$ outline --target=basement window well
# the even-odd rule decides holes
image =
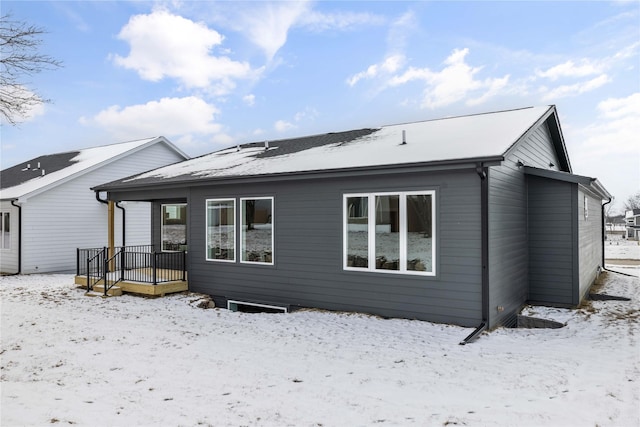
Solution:
[[[289,309],[288,305],[284,305],[272,303],[262,303],[246,301],[234,300],[227,300],[227,308],[232,311],[236,312],[237,311],[249,313],[288,313]]]

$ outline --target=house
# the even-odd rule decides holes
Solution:
[[[1,171],[0,176],[0,213],[2,233],[0,244],[0,272],[11,273],[71,272],[76,270],[76,247],[100,247],[106,244],[107,232],[108,203],[90,189],[98,184],[187,159],[185,154],[164,137],[152,138],[41,156]],[[122,232],[118,234],[116,244],[147,244],[150,240],[150,207],[148,203],[119,204],[114,222]]]
[[[271,307],[312,307],[457,324],[481,329],[514,324],[518,311],[527,300],[566,306],[579,305],[603,265],[603,202],[611,197],[596,179],[573,174],[554,105],[339,132],[275,141],[244,144],[123,179],[96,186],[93,190],[107,192],[110,201],[149,201],[153,207],[151,238],[157,246],[172,229],[168,217],[182,209],[186,214],[186,228],[182,228],[189,253],[187,264],[190,290],[211,295],[217,304],[233,308],[245,304],[260,304]]]
[[[625,213],[626,238],[632,240],[640,240],[640,209],[632,209],[630,210],[626,210]]]

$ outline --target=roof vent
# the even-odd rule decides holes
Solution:
[[[236,148],[236,151],[239,152],[241,148],[240,144],[238,144]]]
[[[402,130],[402,144],[400,145],[405,145],[407,144],[406,139],[406,130]]]
[[[269,148],[269,141],[265,141],[264,146],[265,150],[268,150]]]
[[[25,168],[22,169],[22,171],[27,171],[31,169],[31,167],[30,163],[28,163]]]
[[[39,163],[38,161],[37,166],[34,170],[40,170],[41,168],[40,161]]]
[[[45,172],[46,173],[44,169],[42,169],[41,176],[45,176]]]

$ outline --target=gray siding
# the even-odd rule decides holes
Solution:
[[[579,304],[582,300],[597,277],[599,270],[602,265],[603,254],[602,239],[602,217],[601,202],[600,198],[594,196],[589,192],[580,189],[577,193],[578,219],[577,217],[578,229],[579,273],[579,289],[578,300],[574,304]],[[584,202],[587,197],[587,205],[588,215],[585,217]]]
[[[480,180],[474,171],[426,174],[403,174],[342,179],[320,179],[237,185],[217,185],[190,188],[188,214],[190,219],[189,240],[189,282],[191,290],[215,296],[219,302],[229,299],[249,299],[286,303],[295,306],[366,312],[389,317],[402,317],[472,326],[477,326],[482,319],[481,302]],[[436,189],[437,275],[433,277],[349,271],[343,270],[343,245],[342,226],[343,193],[426,190]],[[209,198],[274,196],[275,262],[274,266],[205,261],[205,200]]]
[[[575,211],[576,207],[575,184],[535,177],[528,177],[529,216],[528,220],[529,242],[529,283],[530,289],[529,298],[530,302],[559,305],[575,305],[575,272],[577,261],[577,253],[574,246],[575,236]]]
[[[502,165],[489,168],[489,286],[488,319],[490,328],[513,324],[517,312],[528,297],[528,256],[526,219],[527,215],[527,202],[525,178],[522,168],[517,167],[518,161],[530,166],[547,169],[558,170],[558,161],[547,124],[544,123],[530,132],[507,152]]]

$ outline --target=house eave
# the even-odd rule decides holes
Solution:
[[[588,189],[604,200],[613,198],[611,195],[600,182],[598,179],[580,175],[573,174],[566,172],[551,170],[525,166],[524,171],[525,175],[535,176],[549,179],[577,184],[582,186]]]
[[[423,172],[435,172],[445,170],[474,169],[480,164],[484,166],[498,166],[504,159],[503,155],[486,157],[437,161],[357,167],[350,168],[330,169],[263,174],[201,177],[159,179],[152,182],[135,182],[135,180],[127,182],[107,183],[91,188],[97,192],[124,192],[145,189],[174,188],[209,185],[214,184],[229,184],[274,181],[350,177],[369,175],[377,175],[398,172],[404,173]]]

